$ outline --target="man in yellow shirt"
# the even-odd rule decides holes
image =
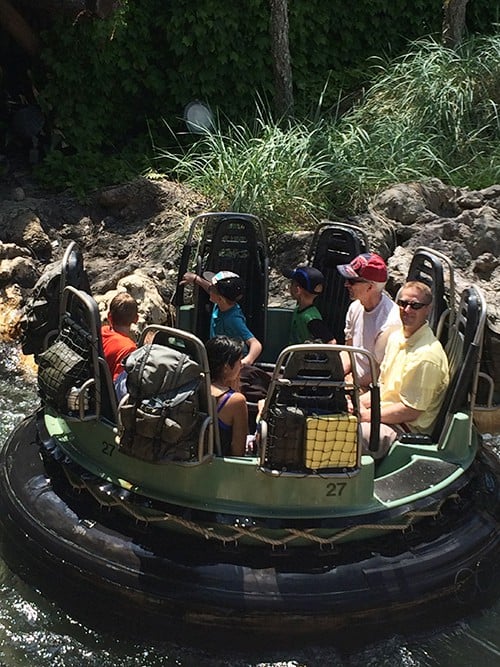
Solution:
[[[403,432],[431,433],[449,382],[448,361],[441,343],[437,340],[427,322],[432,302],[432,294],[429,286],[417,281],[412,281],[405,284],[399,292],[396,301],[399,307],[402,327],[390,335],[380,369],[380,398],[381,410],[380,443],[379,451],[373,454],[376,459],[384,456],[395,439]],[[360,401],[360,418],[362,423],[363,445],[365,452],[368,447],[371,415],[370,394],[362,394]]]

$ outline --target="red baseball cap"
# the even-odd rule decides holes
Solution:
[[[342,276],[348,279],[361,279],[376,282],[386,282],[388,277],[386,264],[382,257],[375,253],[365,253],[357,256],[348,264],[342,265],[338,265],[337,269]]]

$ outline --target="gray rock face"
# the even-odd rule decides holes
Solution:
[[[164,180],[139,179],[134,182],[102,191],[84,205],[65,195],[33,198],[28,191],[22,201],[6,200],[0,206],[0,280],[2,285],[17,284],[25,295],[47,263],[59,258],[70,240],[76,239],[82,249],[94,293],[100,296],[117,289],[118,282],[139,274],[146,279],[144,285],[152,285],[167,308],[174,291],[181,248],[193,216],[211,209],[210,204],[200,196],[179,184]],[[420,245],[430,246],[450,257],[456,269],[458,291],[471,282],[478,283],[486,295],[489,313],[489,327],[500,334],[500,306],[498,296],[500,284],[500,184],[478,191],[454,188],[434,179],[429,181],[395,185],[376,196],[364,212],[348,220],[361,227],[368,237],[371,248],[388,260],[390,275],[389,288],[392,292],[403,282],[412,253]],[[305,261],[313,233],[302,231],[283,235],[274,241],[271,251],[270,303],[291,305],[287,282],[280,271]],[[159,296],[151,294],[151,303],[156,303]]]
[[[500,334],[500,302],[498,295],[500,284],[500,186],[495,186],[479,191],[459,190],[445,187],[440,181],[434,180],[426,184],[421,183],[398,185],[382,193],[372,203],[372,210],[382,215],[394,231],[397,246],[389,262],[391,277],[396,282],[402,282],[411,254],[418,246],[426,246],[436,249],[450,258],[456,270],[457,288],[459,292],[467,285],[477,283],[484,292],[487,300],[489,326]],[[383,242],[387,243],[387,238],[383,238]]]

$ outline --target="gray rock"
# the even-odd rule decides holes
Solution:
[[[0,240],[4,242],[9,242],[30,249],[35,256],[40,259],[47,259],[51,257],[52,248],[50,239],[43,229],[39,218],[33,210],[27,209],[13,210],[3,217],[0,229]]]
[[[25,193],[23,188],[19,187],[17,187],[12,190],[12,198],[13,200],[18,202],[23,201],[26,197]]]
[[[26,257],[18,256],[12,259],[4,259],[0,260],[0,285],[9,285],[16,284],[23,288],[29,288],[33,287],[37,280],[39,274],[32,260]]]

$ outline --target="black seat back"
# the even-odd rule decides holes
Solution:
[[[104,417],[111,421],[116,421],[116,400],[110,372],[103,353],[100,326],[99,310],[96,302],[88,293],[68,285],[62,294],[60,328],[54,341],[40,357],[38,377],[40,391],[44,402],[51,404],[60,412],[76,419],[92,419]],[[72,393],[73,399],[68,403],[68,393]]]
[[[344,285],[345,280],[336,269],[338,265],[347,264],[359,254],[368,252],[368,240],[361,229],[347,224],[329,221],[322,221],[315,230],[309,253],[309,263],[322,272],[325,278],[325,287],[323,293],[318,296],[315,302],[326,322],[329,326],[338,344],[344,343],[345,339],[344,331],[346,314],[350,301],[348,293]]]
[[[245,292],[240,304],[245,315],[248,327],[255,337],[264,344],[266,328],[266,311],[268,292],[268,280],[269,264],[267,244],[263,227],[258,217],[242,213],[225,212],[205,214],[197,217],[193,221],[188,239],[183,251],[178,277],[178,284],[186,271],[194,264],[194,270],[200,276],[206,271],[216,272],[222,270],[232,271],[243,279],[245,286]],[[194,287],[194,310],[193,333],[204,342],[209,338],[211,306],[208,295],[205,290]],[[184,303],[184,291],[181,285],[176,292],[176,305],[179,309]],[[201,227],[202,231],[196,254],[194,241],[196,229]]]
[[[428,320],[431,327],[436,335],[438,332],[438,325],[442,316],[449,308],[453,298],[453,278],[452,274],[450,274],[447,297],[444,264],[445,258],[431,249],[423,248],[418,248],[413,256],[408,272],[407,281],[418,281],[427,285],[431,288],[433,295],[433,304]],[[445,329],[439,339],[444,343],[446,342],[447,334]]]
[[[290,355],[283,372],[283,378],[289,380],[290,384],[285,384],[277,391],[275,400],[278,404],[289,405],[304,409],[308,414],[327,414],[347,412],[347,405],[343,381],[343,372],[342,363],[338,352],[334,350],[321,352],[311,351],[298,352]]]
[[[35,361],[57,335],[63,314],[62,305],[64,288],[68,285],[81,290],[90,294],[90,284],[84,268],[83,256],[76,243],[72,240],[67,248],[61,261],[54,262],[47,266],[35,285],[29,298],[26,303],[20,323],[22,334],[22,346],[24,354],[35,354]]]
[[[471,411],[471,397],[476,390],[478,367],[481,350],[485,318],[484,303],[479,293],[475,287],[469,287],[462,293],[454,324],[450,332],[445,349],[448,357],[450,378],[449,385],[433,429],[432,439],[436,442],[440,441],[448,417],[459,411]]]

